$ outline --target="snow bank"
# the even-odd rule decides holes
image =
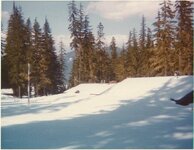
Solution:
[[[117,84],[81,84],[61,94],[36,98],[31,99],[31,104],[27,105],[27,99],[16,99],[9,95],[5,95],[3,89],[1,94],[2,102],[2,144],[3,148],[192,148],[192,105],[186,106],[180,106],[169,100],[171,98],[178,99],[193,89],[193,76],[183,76],[178,78],[172,77],[135,78],[128,78]],[[80,93],[75,93],[78,89]]]

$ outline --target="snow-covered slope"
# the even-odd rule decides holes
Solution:
[[[31,99],[31,104],[27,105],[27,99],[17,99],[9,95],[5,95],[6,91],[2,90],[1,100],[2,118],[2,147],[5,148],[192,148],[192,121],[193,105],[185,106],[180,106],[169,100],[169,98],[173,98],[178,99],[193,89],[192,80],[193,76],[184,76],[179,78],[173,77],[134,78],[128,78],[117,84],[82,84],[67,91],[62,94]],[[75,92],[79,90],[79,94]]]

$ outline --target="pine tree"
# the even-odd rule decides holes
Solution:
[[[28,18],[26,22],[26,34],[24,35],[25,37],[26,48],[27,54],[27,62],[31,64],[32,62],[32,51],[33,47],[32,42],[32,28],[30,18]]]
[[[66,49],[65,51],[64,45],[62,41],[61,40],[59,45],[60,47],[59,52],[58,59],[60,66],[59,71],[60,69],[59,74],[59,76],[58,74],[60,81],[60,91],[64,91],[66,87],[65,86],[66,79],[65,76],[65,67],[66,69],[65,61]]]
[[[84,25],[84,36],[82,48],[83,48],[83,62],[85,67],[84,68],[84,75],[85,73],[84,79],[85,77],[84,81],[89,82],[94,82],[95,78],[95,74],[94,61],[94,57],[93,57],[95,53],[95,39],[93,34],[92,31],[91,27],[89,23],[89,19],[87,15],[85,16]]]
[[[146,27],[145,18],[143,15],[142,20],[141,27],[139,39],[139,45],[141,51],[142,49],[142,52],[145,48],[146,44]]]
[[[154,31],[154,47],[152,51],[153,55],[150,61],[151,63],[151,69],[152,67],[151,74],[153,76],[160,75],[161,73],[161,59],[158,59],[159,55],[160,47],[162,41],[161,32],[162,29],[161,24],[162,20],[161,22],[161,14],[159,10],[156,18],[157,19],[156,22],[153,23],[154,28],[155,27],[153,31]]]
[[[8,66],[8,72],[10,84],[11,88],[12,87],[14,95],[20,97],[25,94],[26,90],[27,80],[27,55],[25,39],[26,30],[23,17],[22,14],[21,9],[19,9],[15,6],[15,2],[13,5],[13,11],[11,15],[10,16],[7,35],[6,42],[7,43],[5,48],[6,58],[6,62]]]
[[[193,64],[193,55],[192,48],[193,50],[192,37],[193,32],[192,21],[192,2],[190,1],[176,1],[175,8],[176,6],[176,14],[178,22],[177,31],[177,36],[176,49],[178,54],[177,65],[178,63],[177,71],[178,69],[181,74],[186,74],[190,75],[194,73],[192,72]]]
[[[162,29],[161,25],[162,21],[161,20],[161,14],[159,10],[156,18],[157,19],[156,22],[153,23],[154,28],[155,27],[153,31],[154,31],[154,43],[157,48],[161,42],[161,29],[162,31],[161,27]]]
[[[41,65],[40,67],[41,63],[40,62],[42,57],[44,57],[45,56],[41,54],[44,52],[43,49],[42,37],[42,33],[39,23],[38,24],[37,19],[35,19],[33,27],[33,33],[32,38],[33,46],[32,65],[32,70],[31,74],[32,78],[32,85],[34,88],[35,92],[35,96],[41,95],[42,93],[40,92],[41,88],[40,81],[41,81],[40,77],[41,75],[40,76]]]
[[[68,28],[71,33],[71,35],[72,41],[70,45],[72,49],[73,49],[76,51],[76,55],[78,53],[79,43],[79,34],[80,36],[79,32],[78,28],[79,28],[81,24],[79,22],[79,10],[77,8],[75,1],[71,1],[68,5],[69,11],[69,16],[68,20],[70,23]]]
[[[126,42],[127,47],[126,58],[126,62],[128,67],[127,68],[127,76],[133,76],[132,71],[132,62],[131,58],[132,52],[132,33],[130,30],[129,35],[129,37],[127,43]]]
[[[104,27],[102,23],[100,22],[97,27],[98,30],[97,31],[96,45],[97,49],[101,50],[104,49],[105,43],[103,42],[104,38],[104,32],[103,31]]]
[[[139,53],[141,54],[138,54],[142,57],[139,58],[139,64],[140,62],[139,67],[140,67],[139,70],[140,70],[139,75],[141,76],[145,76],[148,71],[147,69],[146,71],[147,67],[146,65],[149,63],[147,63],[148,59],[147,54],[148,53],[146,49],[146,27],[145,18],[143,15],[142,19],[141,28],[139,38]]]
[[[116,69],[117,59],[118,55],[117,57],[117,51],[116,42],[114,37],[113,36],[110,44],[111,56],[111,67],[110,65],[111,69],[111,73],[110,80],[116,80]]]
[[[160,4],[161,6],[161,13],[159,14],[157,22],[154,24],[156,27],[157,33],[155,34],[157,38],[157,45],[155,51],[155,61],[156,59],[154,66],[155,66],[154,69],[155,75],[165,75],[163,76],[171,75],[174,73],[175,69],[175,58],[174,42],[174,26],[172,22],[173,22],[174,14],[171,8],[172,5],[170,1],[169,0],[165,0]]]
[[[43,31],[40,40],[40,52],[39,69],[41,70],[38,70],[40,75],[40,83],[39,81],[40,92],[38,92],[42,95],[46,95],[50,93],[53,93],[53,89],[52,88],[53,84],[55,84],[55,74],[56,70],[53,65],[54,65],[56,60],[51,57],[55,57],[55,55],[53,45],[54,44],[53,42],[51,33],[48,21],[45,18],[45,24],[44,22]]]
[[[136,35],[136,31],[137,30],[133,29],[132,42],[131,59],[130,57],[131,61],[131,70],[132,76],[137,77],[138,77],[142,74],[140,74],[141,64],[141,60],[140,55],[141,57],[137,41]]]
[[[123,45],[121,53],[119,57],[118,56],[118,60],[116,66],[116,79],[119,81],[121,81],[127,77],[127,66],[128,68],[127,63],[127,57],[126,50],[124,46],[125,45]]]
[[[175,71],[175,57],[174,40],[174,33],[175,35],[174,29],[174,25],[173,21],[174,17],[174,12],[172,9],[172,4],[170,0],[164,0],[164,2],[160,4],[162,5],[161,9],[162,29],[161,35],[162,37],[162,43],[161,47],[163,52],[164,60],[164,64],[163,62],[164,68],[164,74],[165,76],[169,75],[173,75]]]
[[[77,60],[73,62],[77,64],[72,65],[75,67],[76,66],[74,69],[76,73],[77,74],[71,74],[75,76],[76,77],[70,77],[77,80],[71,80],[76,82],[76,84],[74,83],[73,85],[79,84],[83,79],[82,80],[84,70],[83,63],[83,47],[82,47],[84,36],[84,18],[83,7],[80,3],[80,7],[79,11],[76,5],[75,1],[71,1],[68,5],[69,11],[69,17],[68,19],[70,23],[68,28],[71,33],[72,42],[70,44],[71,48],[75,50],[75,59]]]
[[[151,65],[152,64],[152,60],[154,56],[153,52],[154,48],[153,40],[152,35],[152,33],[150,28],[147,28],[146,44],[145,49],[145,60],[147,60],[143,63],[145,63],[144,67],[146,68],[144,68],[146,71],[144,75],[149,77],[150,76],[152,75],[152,71],[153,69]]]
[[[79,84],[79,82],[76,75],[78,73],[78,69],[76,68],[78,68],[78,64],[76,59],[74,59],[73,62],[73,64],[70,77],[69,82],[69,87],[73,87]]]
[[[108,68],[107,68],[109,64],[108,63],[108,55],[105,50],[105,43],[103,42],[104,38],[104,34],[103,31],[104,27],[101,22],[100,22],[98,26],[97,27],[98,31],[97,29],[96,47],[96,57],[95,55],[96,61],[95,60],[96,64],[96,67],[95,65],[96,71],[96,75],[98,83],[99,82],[104,82],[108,80],[108,76],[109,76],[108,72]]]
[[[82,43],[84,34],[84,15],[83,6],[80,2],[80,6],[78,12],[78,16],[77,14],[78,18],[77,22],[78,26],[76,27],[78,31],[77,32],[78,36],[78,40],[79,44]]]

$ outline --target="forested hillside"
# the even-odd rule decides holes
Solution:
[[[86,13],[82,4],[78,6],[78,2],[72,1],[68,3],[69,13],[69,25],[68,29],[71,34],[71,41],[70,45],[72,50],[75,51],[75,58],[73,61],[69,82],[70,87],[83,83],[117,82],[129,77],[141,77],[164,76],[168,76],[172,75],[176,72],[181,75],[192,75],[193,61],[192,32],[193,34],[192,17],[192,1],[176,1],[173,5],[170,0],[165,0],[160,3],[160,8],[156,14],[155,22],[153,22],[153,26],[148,27],[146,23],[146,17],[142,15],[141,28],[139,32],[135,28],[131,31],[125,31],[129,33],[128,41],[123,44],[122,51],[118,52],[117,42],[114,36],[109,44],[110,53],[107,52],[107,47],[105,43],[105,37],[104,28],[103,23],[99,20],[97,27],[97,33],[94,35],[89,17]],[[28,76],[28,64],[30,64],[30,76],[31,92],[35,92],[35,96],[59,93],[65,91],[65,83],[66,79],[64,75],[66,66],[64,58],[66,53],[63,42],[59,43],[59,55],[57,55],[51,30],[47,19],[45,17],[45,22],[42,28],[40,26],[36,18],[32,24],[29,17],[26,21],[23,17],[22,10],[13,4],[13,9],[9,19],[8,28],[6,39],[2,37],[2,55],[1,59],[2,65],[2,88],[6,87],[10,87],[14,90],[14,95],[20,97],[27,94]]]
[[[193,56],[192,47],[192,35],[193,31],[192,24],[192,2],[188,1],[176,1],[174,6],[170,0],[165,0],[160,3],[160,10],[156,14],[155,22],[153,22],[153,30],[146,25],[146,18],[142,15],[141,29],[138,35],[135,28],[131,31],[129,31],[129,38],[123,46],[121,53],[118,55],[116,41],[113,36],[110,45],[111,55],[108,55],[105,46],[104,39],[103,24],[100,22],[97,28],[97,37],[95,38],[87,15],[84,15],[84,11],[81,4],[79,8],[74,1],[69,3],[69,30],[71,33],[72,40],[71,47],[76,51],[76,57],[74,61],[70,82],[72,86],[85,82],[99,82],[120,81],[128,77],[139,77],[162,76],[168,76],[172,75],[176,72],[181,75],[189,75],[193,74],[192,69],[192,60]]]
[[[2,53],[1,61],[2,63],[2,87],[11,87],[13,90],[15,96],[22,97],[23,95],[27,95],[28,75],[28,68],[30,72],[31,91],[35,92],[35,96],[59,93],[59,92],[64,91],[64,59],[65,51],[62,44],[60,46],[60,51],[59,56],[56,55],[53,38],[51,32],[48,21],[45,17],[45,22],[42,29],[40,26],[36,18],[34,22],[32,26],[30,19],[24,20],[21,9],[13,4],[13,9],[9,19],[7,36],[5,41],[6,43],[2,49],[1,53]]]

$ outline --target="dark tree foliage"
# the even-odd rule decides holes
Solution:
[[[131,62],[132,73],[134,77],[139,77],[141,76],[140,71],[141,73],[141,60],[140,56],[141,57],[140,53],[141,51],[139,49],[137,40],[136,31],[137,30],[133,29],[132,42],[132,47],[131,56],[132,64]]]
[[[126,50],[126,56],[127,70],[127,75],[128,77],[133,76],[132,71],[132,66],[131,68],[132,62],[131,56],[132,54],[132,33],[130,30],[128,40],[126,44],[127,45]]]
[[[150,28],[147,28],[146,43],[145,48],[145,52],[144,56],[145,54],[144,58],[145,56],[144,69],[143,67],[144,72],[144,76],[147,76],[148,77],[152,75],[151,72],[152,74],[152,68],[151,63],[152,65],[152,59],[154,55],[153,54],[154,45],[153,41],[153,37],[152,32]]]
[[[72,49],[73,49],[77,52],[75,53],[78,53],[79,43],[80,45],[79,36],[79,30],[83,30],[79,28],[82,26],[80,26],[81,24],[79,22],[79,18],[83,20],[83,16],[82,18],[80,14],[79,16],[79,11],[81,14],[81,9],[80,12],[77,8],[75,1],[71,1],[68,5],[69,11],[69,16],[68,20],[70,23],[68,28],[71,33],[71,35],[72,41],[70,45]]]
[[[146,27],[145,18],[143,15],[142,19],[141,28],[139,38],[139,46],[142,51],[145,49],[146,43]]]
[[[20,97],[25,94],[26,90],[27,74],[27,54],[26,47],[27,45],[26,40],[24,35],[26,35],[26,28],[22,14],[21,9],[18,9],[14,3],[13,8],[13,10],[9,20],[7,37],[6,39],[6,43],[7,43],[5,48],[6,58],[6,63],[9,69],[8,71],[9,81],[10,85],[13,90],[14,95]]]
[[[177,31],[176,36],[177,40],[176,41],[176,51],[178,55],[177,60],[177,69],[181,74],[185,74],[189,75],[193,74],[193,70],[192,72],[193,66],[193,35],[192,16],[193,13],[192,8],[192,2],[190,1],[176,1],[175,7],[176,9],[176,17],[178,21],[177,27],[176,30]]]
[[[69,12],[69,16],[68,20],[70,23],[68,28],[71,34],[72,42],[70,44],[71,48],[75,50],[76,59],[77,60],[73,62],[75,63],[76,61],[77,65],[72,65],[77,67],[72,69],[76,70],[76,73],[72,73],[72,75],[75,77],[71,77],[72,79],[71,81],[75,83],[69,83],[72,85],[76,85],[80,83],[81,81],[81,75],[82,65],[81,67],[82,61],[81,57],[82,53],[82,47],[81,45],[83,37],[83,19],[84,19],[82,7],[80,4],[80,10],[78,10],[77,6],[75,2],[76,1],[72,1],[68,4]]]
[[[84,45],[79,43],[80,49],[80,55],[79,53],[80,58],[75,61],[73,73],[76,74],[80,74],[79,72],[84,75],[83,79],[78,78],[74,77],[74,79],[78,79],[80,81],[88,82],[87,77],[93,75],[89,73],[85,75],[86,71],[92,69],[96,80],[92,80],[95,82],[99,82],[104,80],[108,81],[112,80],[116,80],[120,81],[127,77],[160,76],[166,76],[173,75],[176,70],[178,70],[183,74],[192,74],[192,33],[193,33],[191,16],[192,16],[191,2],[187,1],[176,1],[176,5],[173,7],[173,6],[170,0],[165,0],[160,3],[160,8],[156,20],[153,24],[154,30],[146,26],[146,19],[143,15],[142,19],[140,32],[138,37],[135,29],[129,34],[129,38],[125,49],[125,46],[123,46],[122,52],[117,54],[116,49],[116,43],[114,37],[112,40],[110,46],[111,53],[110,58],[106,56],[103,39],[104,35],[103,31],[104,27],[101,22],[99,23],[97,33],[96,41],[95,45],[95,49],[90,56],[92,61],[88,61],[86,56],[88,56],[89,52],[87,48],[85,48],[89,46],[84,46],[87,42],[91,43],[89,39],[85,39],[81,40]],[[176,27],[175,20],[175,14],[173,9],[176,8],[176,18],[178,22]],[[88,62],[90,63],[93,61],[91,68],[87,67]],[[83,19],[74,19],[81,24]],[[77,67],[80,68],[80,66],[87,68],[87,69],[74,69]],[[82,31],[80,30],[76,30],[76,26],[73,31]],[[80,65],[79,61],[82,61],[82,65]],[[82,35],[81,32],[77,35]],[[81,17],[74,17],[77,18],[83,18]],[[75,10],[70,12],[76,12]],[[84,20],[83,23],[84,26]]]
[[[96,82],[108,82],[109,80],[109,74],[108,70],[109,64],[109,60],[108,55],[105,49],[105,43],[102,41],[106,38],[104,38],[104,33],[103,31],[104,27],[102,23],[100,22],[98,26],[97,27],[98,31],[97,29],[96,47],[96,53],[95,60],[96,64],[95,68],[96,68],[95,72],[96,76]]]
[[[83,82],[93,82],[96,80],[95,73],[95,59],[94,57],[96,53],[95,50],[95,40],[89,21],[89,17],[83,13],[83,9],[82,5],[80,5],[80,9],[77,9],[77,7],[74,1],[73,1],[69,3],[69,22],[70,22],[69,26],[69,30],[71,34],[72,41],[70,45],[75,50],[76,56],[74,63],[77,63],[73,65],[73,69],[72,73],[73,77],[71,77],[71,82],[75,82],[70,84],[72,85],[76,85]]]
[[[39,24],[37,21],[37,19],[36,18],[33,26],[33,43],[32,58],[31,71],[32,69],[31,74],[31,79],[32,85],[34,88],[35,92],[35,96],[37,96],[41,94],[42,93],[39,93],[41,89],[40,87],[41,85],[40,86],[41,78],[40,80],[41,72],[40,74],[41,64],[41,57],[44,55],[42,55],[44,51],[43,50],[42,36],[42,32]]]
[[[89,23],[89,18],[86,14],[84,21],[84,33],[82,45],[83,51],[82,55],[84,56],[83,60],[84,64],[84,73],[86,75],[82,77],[84,82],[94,82],[95,78],[94,62],[93,59],[94,61],[95,47],[95,39],[93,34],[92,31],[91,27]]]
[[[155,52],[155,60],[153,61],[154,65],[154,75],[162,75],[164,76],[173,75],[176,69],[175,68],[175,57],[174,40],[175,42],[174,33],[174,26],[173,21],[174,17],[174,13],[172,9],[172,2],[171,4],[170,0],[164,0],[161,4],[160,2],[161,8],[161,13],[158,13],[158,17],[156,22],[154,24],[156,28],[155,31],[156,31],[155,36],[156,34],[156,43],[157,41]]]
[[[116,79],[117,81],[121,81],[126,78],[128,77],[128,73],[127,70],[128,72],[127,68],[128,70],[127,57],[127,52],[123,44],[122,50],[120,54],[120,57],[119,55],[117,59],[116,70]]]
[[[146,69],[147,67],[148,61],[147,63],[148,59],[148,55],[147,55],[148,53],[146,47],[146,21],[144,15],[142,18],[140,33],[139,36],[139,51],[138,49],[140,57],[139,58],[139,76],[143,75],[147,75],[146,74],[148,70]]]
[[[110,69],[111,71],[110,76],[110,80],[116,80],[116,67],[118,54],[117,53],[116,41],[114,37],[113,36],[110,44],[111,56],[111,62]]]
[[[80,4],[78,9],[75,0],[68,3],[69,12],[69,29],[72,41],[70,45],[75,52],[75,58],[73,62],[73,66],[69,83],[71,87],[81,83],[96,82],[101,82],[120,81],[128,77],[135,77],[164,76],[173,75],[175,71],[179,71],[181,75],[189,75],[193,74],[192,70],[193,66],[193,45],[192,40],[193,36],[192,15],[192,2],[188,1],[176,1],[174,7],[170,0],[165,0],[160,3],[160,8],[157,15],[156,20],[153,24],[154,30],[146,26],[146,19],[143,15],[140,27],[140,31],[137,35],[136,29],[129,33],[129,37],[127,43],[123,47],[121,52],[117,52],[116,39],[113,37],[109,47],[110,55],[109,55],[105,44],[104,31],[104,25],[100,22],[97,27],[97,35],[95,39],[88,15],[84,14],[83,4]],[[20,97],[27,94],[28,70],[27,64],[31,63],[31,72],[30,76],[31,82],[31,93],[33,90],[36,96],[59,93],[64,91],[66,82],[64,77],[65,69],[65,51],[62,41],[60,45],[59,55],[57,56],[50,27],[47,18],[42,29],[37,20],[34,21],[33,28],[29,18],[25,21],[22,15],[21,9],[17,8],[14,3],[12,13],[10,16],[6,41],[3,37],[1,41],[2,47],[2,55],[1,59],[2,67],[2,87],[10,87],[14,90],[14,95]]]
[[[58,61],[60,65],[59,69],[58,76],[60,83],[59,90],[62,91],[66,90],[66,85],[65,87],[66,82],[65,73],[66,67],[67,67],[65,63],[65,59],[66,51],[64,45],[62,41],[60,41],[59,46],[60,50],[59,48]]]
[[[57,58],[56,51],[54,45],[54,41],[52,36],[50,27],[48,22],[46,18],[45,20],[45,23],[43,29],[43,33],[42,37],[43,43],[43,55],[41,56],[45,56],[42,59],[42,67],[41,65],[42,71],[42,83],[41,83],[43,91],[44,91],[44,95],[48,93],[49,94],[55,94],[61,92],[61,88],[59,87],[63,86],[63,79],[59,77],[62,77],[60,68],[62,67],[60,63]]]
[[[58,87],[62,84],[60,80],[62,78],[58,78],[59,70],[61,64],[58,62],[57,57],[55,51],[54,42],[52,38],[51,32],[47,18],[44,25],[43,30],[41,28],[36,18],[33,27],[31,27],[31,22],[29,18],[27,20],[25,24],[24,18],[23,20],[21,9],[17,8],[14,3],[13,7],[13,11],[11,15],[9,20],[8,31],[6,40],[5,53],[2,60],[3,67],[2,70],[4,72],[2,77],[6,84],[3,83],[3,87],[7,87],[9,85],[13,90],[15,96],[22,97],[23,95],[27,95],[28,75],[28,64],[30,64],[31,72],[30,76],[31,84],[31,93],[33,88],[34,90],[35,96],[45,95],[58,93]],[[6,73],[8,71],[8,79],[5,79]]]

